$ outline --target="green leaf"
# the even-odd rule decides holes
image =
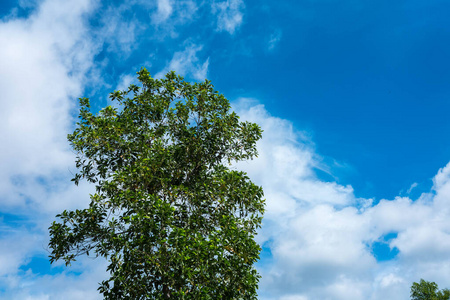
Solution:
[[[77,154],[76,165],[78,172],[72,180],[77,185],[82,179],[95,184],[96,193],[92,195],[89,207],[74,211],[63,211],[50,226],[50,261],[64,260],[68,265],[80,255],[94,254],[108,260],[110,277],[99,285],[98,289],[105,299],[239,299],[255,299],[259,277],[253,265],[258,259],[261,248],[254,239],[261,224],[264,208],[263,190],[252,182],[244,172],[229,169],[224,163],[251,159],[257,155],[256,143],[263,133],[257,124],[239,121],[239,117],[232,111],[228,100],[216,91],[210,81],[191,84],[171,71],[162,79],[154,79],[144,67],[137,73],[140,85],[131,85],[128,89],[111,93],[110,98],[122,105],[120,110],[107,106],[97,114],[91,114],[89,99],[80,97],[80,112],[77,127],[67,138]]]

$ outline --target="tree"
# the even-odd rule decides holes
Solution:
[[[438,285],[434,282],[429,282],[422,279],[421,278],[420,283],[413,282],[411,289],[411,299],[414,300],[450,300],[450,290],[446,289],[438,291]]]
[[[262,188],[252,183],[246,173],[228,168],[230,162],[251,159],[257,155],[256,144],[263,132],[257,124],[239,121],[239,117],[232,111],[228,100],[214,89],[210,81],[192,84],[170,71],[162,80],[153,79],[144,67],[137,74],[142,87],[131,85],[126,91],[116,91],[109,95],[111,99],[118,102],[118,108],[107,106],[96,115],[91,112],[89,98],[80,98],[80,120],[74,132],[67,136],[77,155],[76,164],[79,171],[72,180],[77,184],[83,179],[96,185],[96,193],[90,196],[89,208],[62,212],[50,227],[50,261],[64,260],[67,266],[81,254],[107,258],[110,278],[100,284],[99,290],[106,299],[255,299],[260,276],[252,265],[259,259],[260,247],[254,239],[262,220],[264,205]]]

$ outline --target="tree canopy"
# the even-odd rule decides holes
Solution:
[[[110,99],[117,103],[116,107],[108,106],[96,114],[92,113],[89,99],[81,97],[79,121],[75,130],[68,138],[77,155],[76,164],[78,171],[72,180],[77,184],[84,179],[96,186],[96,192],[90,196],[90,206],[73,211],[63,211],[50,226],[50,261],[64,260],[67,266],[80,255],[97,256],[107,258],[110,277],[100,284],[99,290],[106,299],[256,299],[259,276],[253,265],[259,258],[260,248],[255,239],[264,211],[263,189],[251,182],[246,173],[231,168],[229,163],[254,158],[257,154],[256,144],[263,132],[257,124],[240,121],[225,97],[214,90],[210,81],[191,84],[171,71],[162,79],[154,79],[144,67],[137,73],[140,85],[131,85],[127,90],[110,93]]]
[[[421,279],[419,283],[414,282],[411,287],[411,299],[414,300],[450,300],[450,290],[446,289],[438,290],[438,285],[434,282],[429,282]]]

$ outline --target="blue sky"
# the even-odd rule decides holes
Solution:
[[[65,137],[74,128],[78,97],[89,96],[97,109],[109,104],[107,94],[134,82],[135,72],[145,65],[156,78],[173,69],[191,81],[209,79],[233,104],[241,118],[259,123],[265,129],[258,160],[237,164],[266,190],[267,213],[258,239],[264,250],[258,266],[262,276],[259,294],[261,299],[300,300],[327,299],[408,299],[410,284],[422,278],[435,281],[442,287],[450,287],[450,164],[450,108],[448,83],[450,78],[450,4],[446,1],[394,1],[318,0],[298,1],[210,0],[206,1],[144,0],[108,1],[83,0],[3,0],[0,7],[0,159],[0,299],[100,299],[96,291],[97,283],[105,277],[105,261],[83,258],[68,270],[61,265],[51,266],[46,261],[47,229],[57,212],[84,207],[93,188],[84,183],[77,188],[69,182],[74,168],[74,158]]]

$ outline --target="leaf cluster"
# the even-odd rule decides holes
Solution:
[[[421,279],[419,283],[414,282],[411,287],[411,299],[414,300],[450,300],[450,290],[448,289],[438,290],[438,285],[434,282],[429,282]]]
[[[80,120],[75,131],[67,137],[77,154],[76,165],[79,171],[72,180],[77,184],[83,179],[96,185],[96,193],[90,196],[89,208],[60,213],[50,228],[50,261],[63,260],[68,265],[80,255],[102,256],[108,259],[110,278],[102,282],[99,289],[106,299],[255,299],[259,276],[252,265],[259,259],[260,246],[254,240],[264,212],[263,190],[251,182],[246,174],[226,167],[230,162],[251,159],[257,155],[256,142],[261,138],[262,130],[254,123],[244,122],[232,111],[228,100],[216,91],[209,81],[191,84],[171,71],[161,80],[152,78],[144,67],[137,73],[141,86],[131,85],[126,91],[115,91],[109,97],[119,105],[106,107],[97,114],[92,114],[89,99],[80,98]]]

